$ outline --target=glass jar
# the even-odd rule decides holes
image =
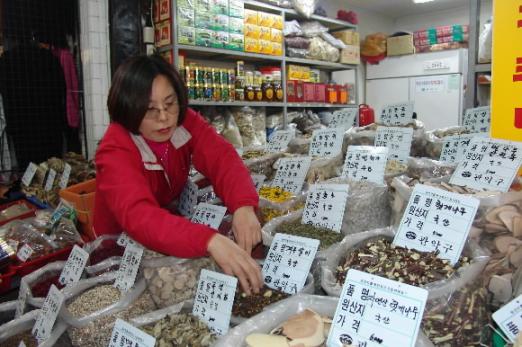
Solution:
[[[274,71],[272,74],[274,93],[274,100],[278,102],[283,102],[284,98],[284,94],[281,81],[281,72],[279,71]]]
[[[272,76],[270,75],[265,75],[264,78],[261,88],[263,93],[263,100],[267,101],[269,102],[274,101],[274,87],[272,81]]]

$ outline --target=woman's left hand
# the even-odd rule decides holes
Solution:
[[[252,206],[243,206],[236,210],[233,215],[232,228],[237,244],[249,254],[251,254],[252,248],[261,241],[261,227],[256,215]]]

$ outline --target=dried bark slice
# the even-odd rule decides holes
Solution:
[[[517,217],[513,218],[513,235],[518,238],[522,238],[522,215],[521,217]]]
[[[522,266],[522,247],[519,247],[509,255],[509,260],[512,265],[517,269],[521,266]]]
[[[499,214],[507,211],[518,212],[518,210],[516,207],[509,205],[504,205],[495,208],[487,213],[485,217],[486,220],[490,223],[494,224],[505,225],[499,217]]]
[[[280,347],[289,347],[286,337],[273,335],[254,333],[256,334],[251,334],[246,337],[246,342],[249,347],[263,347],[267,346]]]
[[[495,240],[495,246],[499,252],[504,254],[508,253],[509,249],[511,245],[517,246],[522,244],[522,241],[515,238],[511,236],[498,236]]]
[[[512,211],[511,210],[507,211],[499,212],[498,217],[511,232],[514,233],[514,230],[513,221],[515,217],[521,217],[520,213],[517,211]]]
[[[488,223],[484,225],[484,231],[487,233],[494,234],[498,233],[509,232],[509,231],[504,225]]]
[[[500,276],[496,275],[492,276],[491,280],[490,280],[488,288],[490,292],[494,295],[495,299],[502,303],[508,302],[511,297],[513,289],[511,282],[512,274],[505,274],[507,275]]]

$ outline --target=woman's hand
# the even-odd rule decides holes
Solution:
[[[252,206],[243,206],[236,210],[233,215],[232,228],[237,244],[249,254],[251,254],[252,249],[261,241],[261,227],[256,215]]]
[[[208,245],[207,250],[224,272],[229,275],[236,276],[239,281],[241,286],[246,294],[250,295],[252,290],[257,294],[263,282],[260,266],[247,253],[231,240],[224,236],[216,233],[216,235],[212,237]]]

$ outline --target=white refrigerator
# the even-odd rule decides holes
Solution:
[[[387,58],[378,65],[367,65],[366,74],[366,103],[375,109],[377,122],[381,111],[385,105],[408,101],[414,102],[414,110],[417,114],[417,118],[425,124],[425,129],[429,130],[451,126],[460,125],[463,113],[464,93],[464,84],[466,80],[467,66],[467,49],[424,53]]]

